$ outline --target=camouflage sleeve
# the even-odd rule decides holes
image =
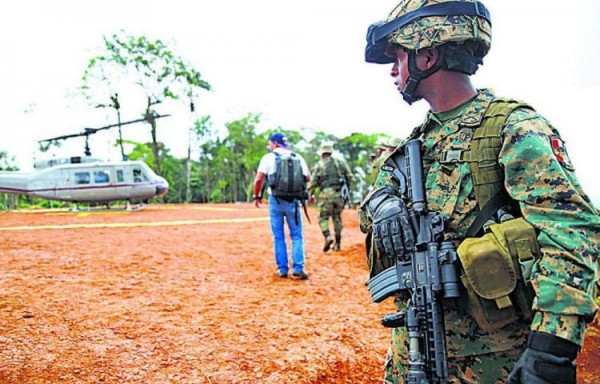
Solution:
[[[582,345],[586,322],[591,321],[597,309],[592,293],[596,270],[596,261],[600,244],[600,220],[590,200],[578,182],[562,141],[557,133],[544,118],[529,110],[517,110],[511,115],[503,132],[503,143],[500,154],[500,163],[504,168],[506,189],[518,203],[525,219],[537,229],[542,256],[533,269],[532,282],[537,295],[533,305],[535,313],[531,328],[567,339]]]
[[[321,177],[319,172],[320,170],[319,163],[316,163],[313,167],[312,171],[311,172],[312,177],[310,181],[307,186],[308,193],[311,195],[314,194],[315,190],[319,187],[319,181]]]

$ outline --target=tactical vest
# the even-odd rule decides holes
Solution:
[[[505,125],[508,118],[512,112],[518,108],[534,109],[529,105],[515,100],[502,98],[495,98],[491,102],[482,119],[481,125],[475,128],[471,141],[470,150],[445,150],[435,158],[442,166],[460,162],[469,162],[472,175],[476,200],[481,211],[488,201],[500,191],[504,189],[504,175],[499,163],[498,159],[502,144],[501,132]]]
[[[499,157],[502,146],[501,133],[510,114],[518,108],[534,109],[527,104],[513,100],[498,98],[491,101],[483,117],[479,126],[474,129],[469,150],[448,150],[441,153],[438,160],[442,166],[454,162],[468,162],[472,175],[474,191],[479,209],[479,213],[475,221],[466,232],[466,238],[457,249],[463,272],[461,279],[467,295],[466,302],[468,312],[484,331],[493,332],[515,321],[520,317],[529,320],[532,316],[531,306],[534,295],[532,288],[528,283],[533,262],[540,254],[535,229],[523,219],[509,220],[502,224],[490,225],[491,231],[480,237],[472,238],[483,226],[484,222],[502,206],[508,204],[511,200],[504,186],[504,173],[500,166]],[[499,272],[491,275],[480,272],[495,266]]]
[[[534,109],[523,103],[508,99],[496,98],[490,103],[478,127],[472,127],[473,133],[470,143],[470,149],[462,151],[456,150],[445,150],[434,158],[424,159],[424,168],[428,169],[432,161],[437,161],[443,166],[454,166],[458,163],[469,162],[474,184],[474,191],[480,212],[491,197],[504,190],[504,176],[498,160],[502,144],[501,132],[510,114],[517,108]],[[369,259],[370,278],[374,276],[393,265],[395,261],[388,258],[380,258],[376,249],[369,244],[367,248],[372,248]],[[420,137],[420,127],[417,127],[406,141]],[[387,154],[377,160],[383,159],[391,154]],[[366,218],[363,222],[369,222]]]
[[[339,189],[343,183],[342,180],[343,176],[340,171],[339,167],[338,160],[330,156],[330,161],[324,161],[324,165],[323,169],[324,171],[324,175],[323,188],[332,188]]]

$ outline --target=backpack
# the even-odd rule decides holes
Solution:
[[[302,164],[300,158],[293,152],[286,153],[282,154],[277,152],[273,152],[276,157],[275,162],[275,172],[268,176],[268,184],[271,189],[271,193],[274,197],[289,201],[296,199],[302,200],[306,200],[308,196],[306,184],[306,178],[302,171]]]

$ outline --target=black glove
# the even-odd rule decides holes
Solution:
[[[575,361],[579,348],[577,344],[562,338],[546,333],[532,331],[529,336],[527,347],[523,354],[517,362],[508,378],[507,384],[576,384],[576,365]]]
[[[373,234],[376,248],[385,252],[388,257],[396,258],[404,255],[407,249],[412,249],[415,244],[415,238],[408,211],[405,204],[402,199],[395,195],[391,188],[384,188],[373,194],[368,204],[368,208],[373,220]]]

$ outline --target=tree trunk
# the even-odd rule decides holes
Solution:
[[[154,170],[159,176],[161,173],[159,154],[159,149],[156,136],[156,123],[154,119],[152,117],[151,122],[152,146],[153,153],[154,157]]]
[[[186,162],[186,183],[185,202],[188,203],[191,201],[191,180],[190,182],[191,176],[191,143],[192,142],[188,141],[188,146]]]
[[[156,123],[154,116],[154,112],[151,107],[152,105],[150,97],[148,97],[147,102],[147,107],[145,117],[151,127],[152,144],[152,148],[154,160],[154,171],[159,175],[161,174],[159,152],[159,148],[157,140]]]
[[[211,184],[210,171],[208,167],[207,166],[205,173],[205,183],[204,187],[205,193],[206,202],[210,202],[210,200],[211,196],[210,196],[212,188]]]
[[[237,200],[238,184],[238,173],[237,166],[235,163],[232,172],[233,170],[233,179],[232,192],[232,196],[233,202],[236,202]]]

